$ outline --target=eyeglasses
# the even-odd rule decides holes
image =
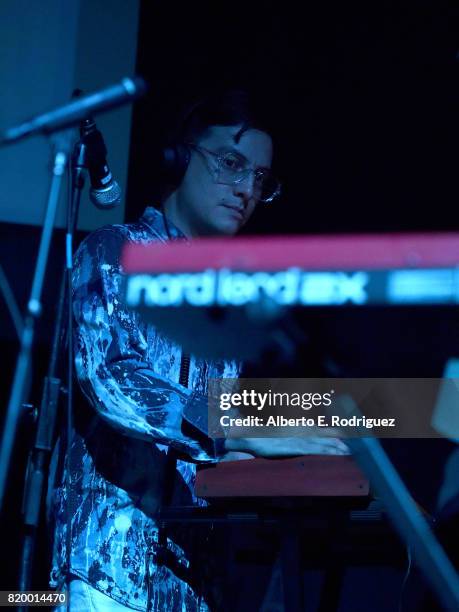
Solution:
[[[235,185],[241,183],[245,180],[253,173],[254,177],[253,188],[253,194],[254,198],[265,203],[269,203],[281,193],[281,184],[272,174],[268,169],[255,169],[248,167],[248,160],[242,155],[235,151],[230,151],[223,153],[216,153],[193,143],[188,143],[189,147],[198,152],[205,157],[210,156],[214,162],[214,166],[208,168],[218,184]]]

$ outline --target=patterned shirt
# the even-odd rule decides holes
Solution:
[[[228,362],[208,362],[191,356],[188,389],[179,384],[181,348],[159,333],[153,325],[141,321],[138,315],[125,307],[121,294],[122,270],[120,260],[123,247],[128,242],[168,241],[163,214],[153,208],[147,208],[140,220],[133,224],[107,226],[96,231],[85,239],[76,253],[73,277],[73,303],[76,373],[84,396],[80,402],[75,399],[75,436],[72,442],[69,463],[69,488],[63,484],[53,490],[52,501],[55,533],[51,587],[62,587],[66,577],[67,514],[71,522],[70,573],[121,603],[135,610],[146,610],[148,599],[152,610],[207,610],[207,606],[199,591],[199,582],[194,574],[191,554],[190,529],[182,526],[169,530],[165,547],[159,546],[156,513],[161,505],[162,493],[166,481],[165,470],[168,451],[173,448],[184,458],[177,461],[174,489],[171,493],[174,505],[197,503],[193,491],[196,462],[216,461],[212,442],[198,431],[198,426],[207,408],[206,394],[208,378],[237,377],[237,364]],[[169,224],[169,236],[174,240],[186,239],[178,229]],[[168,562],[159,562],[158,554],[164,559],[164,548]],[[61,470],[61,483],[65,483],[65,468]]]

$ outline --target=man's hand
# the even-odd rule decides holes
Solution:
[[[230,451],[221,457],[220,462],[231,461],[236,461],[240,460],[253,459],[254,455],[249,453],[243,452],[234,451]]]
[[[257,457],[283,457],[298,456],[312,454],[348,455],[350,452],[347,446],[339,438],[319,437],[283,437],[279,438],[230,438],[225,440],[225,448],[229,451],[235,451],[249,453]]]

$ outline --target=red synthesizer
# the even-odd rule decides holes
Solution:
[[[131,244],[126,247],[122,259],[123,269],[127,276],[126,297],[128,304],[133,308],[173,306],[190,306],[213,307],[244,306],[265,296],[284,306],[318,306],[382,304],[394,305],[415,304],[455,304],[459,302],[459,233],[430,234],[350,235],[343,236],[211,238],[169,243]]]

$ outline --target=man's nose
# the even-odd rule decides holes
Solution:
[[[234,185],[234,191],[235,195],[243,199],[245,203],[248,203],[250,199],[254,197],[255,181],[255,176],[253,172],[250,172],[246,177]]]

